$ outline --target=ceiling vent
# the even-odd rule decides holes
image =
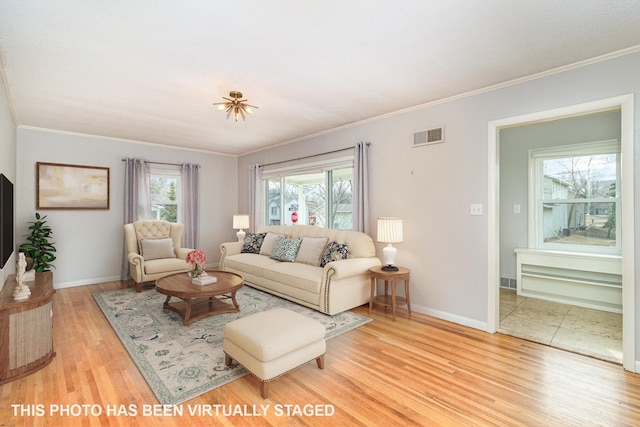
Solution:
[[[444,128],[442,125],[441,127],[431,128],[426,130],[418,131],[413,133],[413,147],[415,147],[433,144],[440,143],[444,142]]]

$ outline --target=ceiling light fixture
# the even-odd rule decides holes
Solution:
[[[228,119],[232,112],[236,123],[241,116],[244,122],[246,115],[249,115],[253,113],[253,108],[259,108],[245,103],[249,100],[241,99],[243,95],[240,91],[231,91],[229,94],[230,98],[224,97],[222,98],[226,100],[226,102],[216,103],[212,104],[217,106],[218,110],[226,110],[226,118]]]

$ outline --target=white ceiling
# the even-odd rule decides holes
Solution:
[[[18,125],[150,142],[231,154],[240,154],[354,123],[359,121],[487,87],[640,45],[640,2],[636,0],[547,0],[525,1],[501,0],[415,0],[409,1],[339,0],[309,1],[300,0],[202,1],[190,0],[0,0],[0,31],[1,67]],[[233,90],[240,90],[258,110],[244,122],[228,119],[212,105]]]

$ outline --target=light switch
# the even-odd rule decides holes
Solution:
[[[520,214],[521,212],[521,208],[520,204],[514,204],[513,207],[513,213],[516,214]]]
[[[483,205],[481,204],[471,204],[470,209],[470,215],[474,215],[475,216],[479,215],[483,215]]]

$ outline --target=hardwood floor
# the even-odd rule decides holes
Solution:
[[[270,387],[270,398],[263,400],[260,396],[258,380],[247,376],[175,407],[162,408],[94,301],[91,294],[127,286],[123,281],[102,284],[58,290],[54,298],[54,344],[57,355],[47,367],[29,376],[0,387],[0,425],[5,426],[89,426],[93,425],[112,426],[246,426],[297,425],[322,426],[456,425],[637,425],[640,419],[640,375],[629,373],[617,365],[500,334],[493,335],[415,313],[408,319],[405,311],[400,311],[395,322],[381,309],[372,313],[374,321],[328,341],[324,371],[312,362],[274,381]],[[358,307],[355,312],[368,315],[366,307]]]

